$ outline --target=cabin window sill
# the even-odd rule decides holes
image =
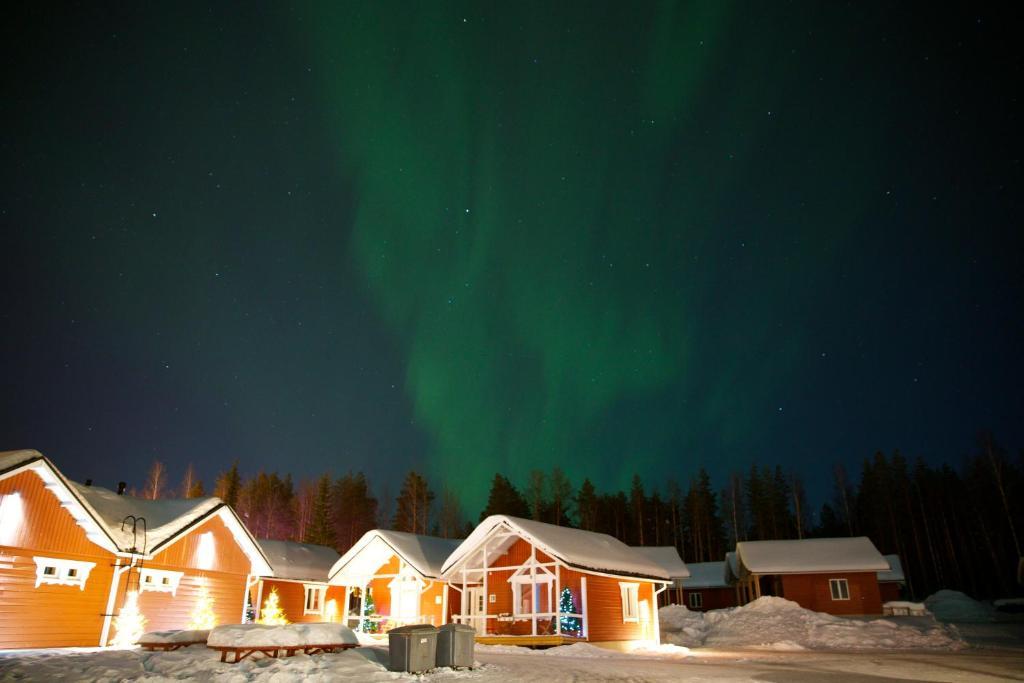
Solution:
[[[95,567],[95,563],[65,559],[41,557],[33,557],[36,567],[36,579],[35,588],[43,584],[53,585],[76,586],[83,591],[91,570]]]

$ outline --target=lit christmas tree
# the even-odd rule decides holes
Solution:
[[[574,599],[572,593],[568,587],[562,589],[560,596],[560,600],[559,611],[563,613],[577,613]],[[578,635],[581,629],[580,621],[579,617],[563,616],[560,619],[561,632]]]
[[[367,617],[374,613],[375,607],[372,592],[368,589],[366,589],[365,598],[365,605],[363,617]],[[375,633],[377,629],[377,624],[369,619],[364,618],[362,625],[362,632]]]
[[[138,591],[129,591],[126,596],[125,602],[120,612],[114,619],[115,635],[110,644],[115,647],[134,647],[145,631],[146,619],[138,609]]]
[[[195,605],[190,615],[190,620],[186,627],[188,630],[209,630],[217,626],[217,617],[213,610],[213,600],[205,583],[200,584],[198,597]]]
[[[257,623],[268,625],[286,625],[290,623],[287,619],[279,603],[279,597],[275,587],[273,588],[264,605]]]

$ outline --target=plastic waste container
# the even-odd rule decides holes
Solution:
[[[474,662],[475,630],[472,626],[456,623],[451,623],[441,626],[438,630],[436,663],[438,667],[462,667],[471,668]]]
[[[389,670],[403,672],[418,673],[427,671],[435,667],[438,628],[428,624],[419,624],[394,628],[388,632],[389,640]]]

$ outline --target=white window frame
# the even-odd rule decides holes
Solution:
[[[633,583],[619,582],[622,611],[622,617],[623,623],[638,623],[640,615],[639,602],[639,583]]]
[[[32,558],[36,565],[36,588],[43,584],[72,586],[76,586],[83,590],[91,570],[95,567],[96,563],[83,561],[36,556]]]
[[[153,569],[144,567],[139,570],[139,592],[155,592],[170,593],[175,596],[182,577],[184,573],[175,571]]]
[[[555,577],[549,573],[537,573],[533,579],[528,573],[512,576],[508,581],[512,584],[513,594],[513,617],[531,617],[535,615],[546,615],[554,612],[552,598],[552,589]],[[533,586],[531,606],[531,611],[527,612],[522,610],[522,590],[525,585]],[[547,590],[547,603],[549,607],[548,611],[544,612],[539,611],[539,591],[542,584]]]
[[[847,601],[851,599],[850,596],[848,579],[844,578],[830,578],[829,583],[831,598],[834,601]]]
[[[318,584],[303,584],[304,590],[304,615],[321,615],[324,613],[326,592],[326,585]],[[310,597],[315,595],[315,607],[310,608]]]
[[[690,592],[687,597],[688,607],[694,609],[703,609],[703,597],[701,592],[697,591],[698,592]]]

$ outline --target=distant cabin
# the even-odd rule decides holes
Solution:
[[[338,595],[343,606],[342,622],[361,632],[384,633],[397,626],[426,623],[439,626],[449,622],[453,610],[459,609],[457,596],[451,595],[441,575],[444,562],[461,541],[376,528],[364,534],[354,546],[337,560],[330,571],[328,581],[332,594]]]
[[[642,554],[665,570],[671,582],[666,590],[659,593],[658,602],[659,607],[671,604],[681,604],[683,582],[691,576],[689,565],[685,564],[674,546],[633,546],[633,549]]]
[[[694,611],[704,611],[737,606],[737,592],[735,587],[729,583],[726,561],[714,562],[691,563],[687,565],[691,576],[680,581],[680,594],[674,604],[681,604]]]
[[[608,535],[502,515],[495,515],[485,518],[445,562],[442,574],[452,595],[458,595],[459,610],[451,619],[475,627],[478,642],[526,645],[552,645],[582,641],[659,643],[657,597],[670,583],[669,573],[661,566],[633,548]]]
[[[292,623],[306,623],[339,621],[343,618],[344,592],[340,587],[329,587],[328,578],[331,569],[340,557],[339,553],[332,548],[319,545],[277,540],[259,539],[259,543],[273,571],[273,576],[261,576],[251,596],[255,618],[259,620],[264,605],[271,593],[276,590],[279,605],[288,621]]]
[[[900,557],[896,554],[884,555],[884,558],[889,566],[888,570],[878,572],[877,577],[881,599],[882,603],[893,601],[901,600],[904,592],[906,581]]]
[[[807,609],[839,615],[875,615],[883,613],[877,572],[888,571],[891,566],[867,537],[738,542],[733,558],[726,560],[731,582],[736,586],[739,604],[744,604],[764,595],[773,595],[794,601]]]
[[[33,449],[0,453],[0,633],[0,648],[26,648],[107,645],[114,636],[113,619],[121,612],[129,592],[137,592],[139,610],[146,619],[146,630],[185,628],[203,593],[210,598],[209,610],[220,623],[239,623],[244,617],[247,591],[259,575],[270,575],[270,566],[258,545],[230,507],[215,497],[184,500],[144,500],[68,480],[48,459]]]

